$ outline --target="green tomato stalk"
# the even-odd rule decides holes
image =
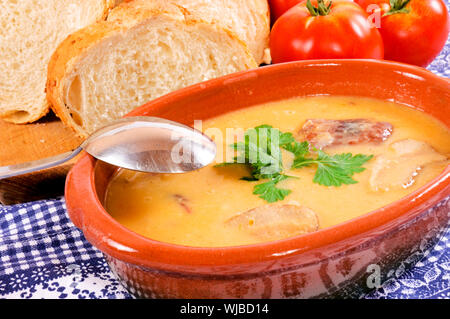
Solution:
[[[308,0],[306,4],[307,8],[312,16],[325,16],[329,14],[331,10],[332,1],[330,1],[329,0],[328,5],[326,5],[324,0],[318,0],[317,8],[312,5],[310,0]]]
[[[404,13],[408,13],[411,11],[406,7],[410,2],[412,0],[390,0],[390,5],[391,9],[383,15],[383,17],[395,14]]]

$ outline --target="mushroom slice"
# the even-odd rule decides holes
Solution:
[[[416,177],[421,169],[426,165],[447,160],[446,156],[441,154],[435,150],[428,144],[424,142],[412,139],[406,139],[390,144],[388,151],[384,154],[379,156],[375,159],[369,181],[371,189],[375,191],[388,191],[393,188],[397,188],[401,187],[406,188],[414,184]]]
[[[390,123],[384,122],[378,122],[365,119],[327,120],[329,119],[308,119],[305,123],[299,133],[315,147],[321,149],[328,146],[341,145],[350,145],[364,143],[380,143],[386,140],[392,133],[393,127]]]
[[[282,239],[293,236],[312,232],[318,230],[319,226],[318,218],[315,212],[306,207],[291,204],[279,205],[270,204],[254,208],[234,216],[226,221],[227,225],[238,228],[262,241],[269,241]]]

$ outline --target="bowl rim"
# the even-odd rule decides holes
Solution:
[[[295,256],[322,247],[334,244],[375,229],[395,220],[408,213],[420,211],[430,208],[450,192],[450,165],[437,177],[420,188],[399,200],[380,208],[339,224],[311,233],[276,241],[240,246],[218,247],[194,247],[162,242],[145,237],[123,226],[106,211],[97,196],[95,185],[95,168],[97,160],[85,152],[67,175],[65,190],[66,204],[70,218],[92,244],[106,254],[123,261],[149,268],[167,268],[167,265],[200,267],[219,266],[273,261],[282,257]],[[444,83],[450,87],[450,81],[436,75],[425,69],[401,63],[377,60],[369,60],[363,59],[345,60],[312,60],[283,63],[232,74],[188,87],[168,94],[135,109],[125,116],[137,116],[144,110],[175,99],[180,99],[187,95],[196,94],[209,88],[217,86],[225,80],[239,81],[250,72],[273,72],[292,67],[299,67],[353,64],[368,64],[398,68],[429,80]]]

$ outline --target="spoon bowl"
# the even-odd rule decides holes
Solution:
[[[59,165],[71,159],[84,150],[95,158],[116,166],[137,171],[156,173],[182,173],[198,169],[209,164],[214,160],[216,152],[216,145],[210,138],[199,131],[179,123],[156,117],[139,116],[123,118],[96,131],[90,136],[75,150],[40,160],[0,167],[0,179],[21,175]]]
[[[84,150],[96,158],[119,167],[145,172],[160,173],[181,173],[191,171],[206,166],[214,160],[216,152],[216,145],[210,138],[198,131],[182,124],[175,122],[155,117],[132,117],[122,119],[97,131],[86,140],[81,146]]]

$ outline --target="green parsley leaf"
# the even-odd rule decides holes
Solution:
[[[340,186],[343,184],[353,184],[358,183],[352,177],[355,173],[359,173],[365,170],[365,168],[361,166],[374,157],[371,154],[370,156],[359,154],[354,156],[350,153],[337,154],[332,156],[327,154],[323,150],[318,150],[316,159],[303,156],[296,157],[291,168],[298,168],[310,166],[316,163],[317,167],[317,170],[313,180],[316,183],[325,186]]]
[[[282,146],[284,149],[292,153],[293,153],[296,158],[299,157],[305,156],[309,151],[309,143],[305,141],[300,143],[294,140],[294,142]]]
[[[260,195],[259,197],[265,200],[270,203],[271,203],[283,200],[285,197],[291,193],[291,190],[283,189],[275,187],[279,182],[288,178],[290,176],[283,175],[279,175],[267,182],[256,185],[254,188],[253,194]]]
[[[252,170],[252,178],[245,178],[245,180],[256,180],[270,178],[278,175],[283,170],[282,159],[280,148],[280,140],[284,143],[288,143],[293,138],[268,125],[262,125],[248,130],[244,134],[244,141],[232,144],[231,146],[238,154],[231,163],[229,162],[225,165],[238,164],[245,164],[250,166]]]

